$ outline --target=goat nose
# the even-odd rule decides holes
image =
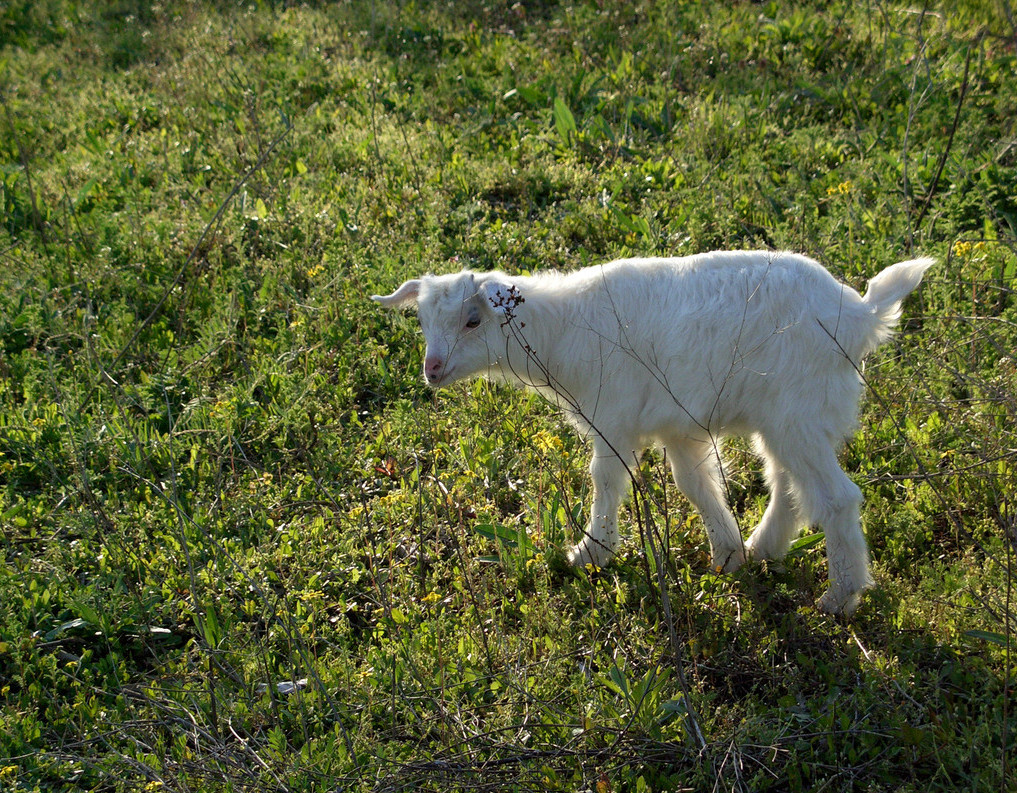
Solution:
[[[439,378],[444,368],[444,362],[442,358],[437,356],[430,356],[425,359],[424,370],[426,379],[430,380],[434,380]]]

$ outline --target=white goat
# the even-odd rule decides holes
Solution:
[[[617,512],[639,452],[653,442],[664,447],[677,485],[702,514],[717,569],[734,570],[748,558],[780,559],[804,525],[821,525],[826,533],[830,586],[817,605],[826,612],[852,614],[872,580],[859,515],[861,492],[838,465],[837,449],[855,428],[862,384],[858,369],[862,358],[890,335],[904,298],[916,288],[933,259],[896,263],[872,279],[864,298],[803,255],[768,252],[714,252],[685,258],[620,260],[566,274],[549,272],[523,278],[496,272],[426,276],[405,282],[392,295],[372,297],[389,308],[415,302],[426,343],[424,378],[434,388],[479,374],[527,386],[557,404],[592,443],[593,506],[585,536],[570,553],[572,563],[604,565],[618,545]],[[719,439],[729,435],[751,436],[763,462],[772,500],[745,544],[725,499],[718,449]]]

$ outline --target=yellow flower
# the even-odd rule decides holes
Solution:
[[[953,246],[953,254],[960,258],[965,258],[971,253],[974,248],[973,243],[963,240],[957,240]]]
[[[850,180],[839,183],[837,186],[831,186],[827,188],[827,195],[831,196],[839,194],[842,195],[849,195],[853,190],[853,184]]]
[[[414,499],[414,494],[399,490],[394,490],[377,498],[377,505],[381,506],[402,504],[410,502]]]
[[[253,492],[257,491],[259,485],[263,486],[267,486],[273,483],[273,477],[271,473],[267,472],[264,472],[256,478],[250,481],[248,486],[250,491]]]
[[[986,246],[984,241],[973,242],[962,240],[958,240],[953,244],[952,251],[954,256],[961,258],[967,258],[972,255],[982,253]]]
[[[558,437],[545,430],[541,430],[533,436],[533,441],[539,450],[545,453],[552,451],[552,450],[560,454],[564,453],[564,442]]]

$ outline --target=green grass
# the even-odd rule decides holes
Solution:
[[[48,0],[0,7],[0,703],[0,788],[25,791],[460,790],[1005,791],[1012,782],[1017,710],[1013,700],[1017,446],[1017,185],[1015,37],[1010,3],[771,3],[161,3]],[[425,270],[570,268],[619,256],[762,246],[807,252],[856,287],[888,263],[919,254],[941,260],[907,308],[901,334],[866,363],[867,397],[844,463],[862,488],[877,585],[850,623],[813,610],[826,578],[823,544],[807,536],[780,568],[713,575],[700,522],[668,483],[660,457],[646,456],[620,559],[602,572],[570,571],[563,555],[580,530],[588,494],[585,448],[540,399],[478,382],[431,395],[420,379],[422,343],[413,321],[378,310],[367,298]],[[762,512],[766,488],[747,448],[732,444],[729,487],[746,527]]]

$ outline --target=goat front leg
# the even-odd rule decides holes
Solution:
[[[593,454],[590,469],[594,490],[590,519],[584,537],[570,552],[568,561],[575,566],[584,566],[590,564],[600,567],[605,566],[613,555],[619,543],[617,513],[622,499],[628,491],[630,476],[628,465],[618,455],[631,452],[631,444],[613,446],[598,437],[594,442]]]
[[[676,435],[667,439],[665,450],[670,460],[675,483],[698,510],[706,528],[711,548],[712,563],[714,567],[725,572],[732,572],[743,564],[746,557],[739,528],[726,502],[720,456],[713,440],[697,440]]]

